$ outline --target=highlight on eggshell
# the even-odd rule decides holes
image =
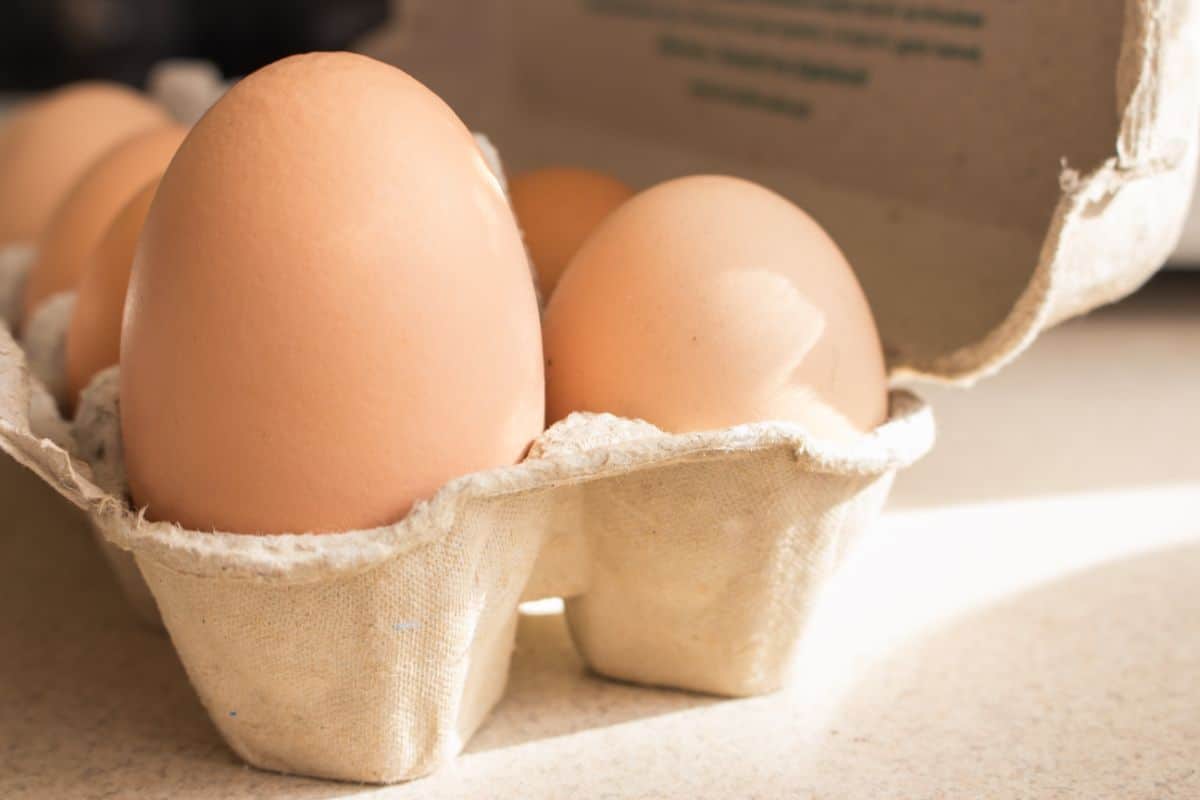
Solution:
[[[539,286],[544,297],[549,297],[570,260],[587,237],[603,219],[635,193],[628,185],[605,173],[583,168],[562,166],[543,168],[519,174],[510,181],[510,198],[530,256],[539,277]]]
[[[21,105],[0,126],[0,246],[34,240],[41,235],[52,214],[68,192],[98,158],[116,144],[132,135],[171,122],[165,111],[142,94],[115,83],[90,81],[71,84]]]
[[[528,262],[510,205],[467,128],[441,99],[401,70],[363,56],[346,53],[316,53],[283,59],[238,81],[195,125],[162,179],[142,229],[131,273],[121,340],[120,407],[124,451],[131,495],[151,519],[176,522],[192,529],[257,534],[346,531],[394,523],[456,476],[518,462],[543,427],[545,393],[539,312]]]
[[[157,177],[132,198],[116,216],[94,250],[79,286],[76,300],[65,338],[66,395],[63,406],[72,414],[80,394],[97,373],[119,363],[121,329],[126,295],[136,244],[158,185]]]
[[[27,277],[22,304],[22,324],[28,321],[43,302],[55,294],[76,289],[100,239],[118,213],[134,194],[165,170],[186,134],[186,128],[171,124],[135,134],[112,147],[95,162],[69,192],[52,216],[37,244],[37,255]]]
[[[636,195],[605,220],[576,254],[548,305],[544,316],[548,418],[552,423],[575,411],[605,412],[646,420],[672,433],[716,429],[744,423],[775,420],[800,422],[814,435],[836,440],[854,437],[884,421],[887,411],[887,380],[882,347],[867,300],[843,254],[817,223],[788,200],[752,182],[725,176],[695,176],[668,181]]]

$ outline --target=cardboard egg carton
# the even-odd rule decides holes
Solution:
[[[231,747],[250,764],[268,769],[356,781],[391,782],[426,775],[457,753],[503,694],[520,600],[561,595],[574,642],[595,672],[623,680],[735,696],[768,692],[784,684],[814,599],[848,547],[876,518],[895,474],[932,446],[930,410],[908,391],[892,391],[890,420],[854,443],[822,444],[791,423],[766,422],[683,436],[608,415],[576,414],[545,431],[521,464],[456,478],[394,525],[340,534],[257,536],[190,530],[144,519],[130,504],[123,484],[115,372],[104,373],[90,386],[71,430],[47,413],[46,390],[11,337],[0,332],[0,446],[86,512],[106,542],[130,555],[206,708]],[[611,169],[637,183],[720,167],[785,191],[828,227],[855,265],[879,321],[893,374],[966,382],[1004,366],[1051,324],[1127,294],[1161,265],[1179,235],[1196,162],[1197,107],[1191,2],[1180,0],[1063,0],[1052,9],[988,0],[962,0],[963,12],[939,21],[913,16],[871,23],[895,38],[896,50],[859,54],[867,68],[851,94],[815,83],[806,107],[793,97],[801,56],[785,54],[729,60],[704,25],[737,25],[739,13],[659,20],[620,15],[629,3],[567,4],[538,0],[514,8],[412,3],[424,37],[378,35],[370,45],[427,81],[474,123],[494,132],[505,156],[518,164],[566,159]],[[495,86],[461,81],[462,38]],[[783,65],[750,89],[720,69]],[[807,21],[842,31],[855,21],[811,10]],[[921,94],[891,91],[905,77],[923,79]],[[591,58],[620,44],[622,60]],[[855,151],[872,132],[889,136]],[[801,107],[812,126],[794,128]]]
[[[813,599],[849,544],[877,516],[896,470],[916,460],[933,442],[929,410],[908,392],[893,392],[891,420],[860,441],[835,447],[811,441],[797,425],[764,422],[708,433],[669,435],[646,423],[595,414],[575,414],[541,435],[522,464],[457,478],[393,526],[338,534],[265,536],[195,531],[145,519],[129,504],[122,469],[116,367],[99,374],[85,392],[68,441],[39,437],[29,409],[40,384],[9,335],[0,334],[0,433],[5,449],[85,510],[102,539],[134,607],[151,615],[141,577],[204,704],[230,746],[250,763],[268,769],[350,780],[388,782],[425,775],[461,749],[504,691],[520,600],[565,596],[568,622],[581,652],[597,672],[626,680],[733,696],[759,694],[781,687]]]

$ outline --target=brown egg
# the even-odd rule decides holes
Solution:
[[[118,214],[101,239],[80,282],[78,294],[65,340],[65,363],[67,390],[66,405],[72,412],[81,392],[98,372],[119,362],[121,330],[125,300],[136,243],[158,184],[156,178],[138,193]]]
[[[544,422],[544,388],[538,308],[527,261],[510,207],[468,130],[438,97],[400,70],[359,55],[323,52],[284,59],[241,80],[196,125],[162,180],[138,245],[127,301],[121,358],[121,411],[127,468],[133,497],[155,519],[240,533],[329,532],[392,523],[454,476],[519,461]]]
[[[95,160],[117,143],[140,131],[166,124],[170,121],[165,111],[142,95],[117,84],[98,82],[84,82],[67,86],[18,108],[0,129],[0,245],[36,239],[65,195]]]
[[[168,125],[135,135],[116,145],[98,159],[71,190],[54,214],[38,242],[38,252],[27,279],[23,300],[23,321],[27,321],[40,304],[56,293],[75,289],[100,238],[123,206],[148,182],[163,172],[186,134],[186,129],[176,125]]]
[[[636,196],[604,221],[574,258],[547,309],[545,319],[548,410],[552,422],[578,409],[643,419],[671,432],[717,429],[741,423],[772,420],[799,422],[819,436],[840,438],[871,429],[886,418],[887,384],[881,345],[867,301],[844,256],[817,223],[784,198],[745,180],[716,176],[698,176],[665,182]]]
[[[509,189],[510,198],[532,260],[538,274],[541,291],[546,298],[550,295],[571,258],[594,228],[618,206],[633,195],[633,190],[621,181],[599,172],[574,167],[549,167],[522,174],[512,179]]]

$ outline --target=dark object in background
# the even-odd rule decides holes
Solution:
[[[15,91],[42,89],[83,78],[109,78],[141,86],[151,65],[165,57],[202,58],[215,61],[226,76],[242,75],[283,56],[313,50],[345,49],[357,38],[382,23],[388,16],[389,0],[0,0],[0,90]]]
[[[184,0],[8,0],[0,4],[0,88],[7,90],[41,89],[84,77],[107,77],[138,84],[146,68],[157,59],[184,46],[188,2]]]

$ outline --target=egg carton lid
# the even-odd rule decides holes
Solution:
[[[1041,330],[1132,292],[1166,261],[1178,241],[1191,193],[1200,123],[1196,70],[1196,1],[1185,0],[1062,0],[1053,4],[1014,4],[1000,0],[963,0],[952,9],[909,3],[773,3],[708,10],[675,4],[612,2],[566,4],[543,0],[509,6],[418,0],[361,43],[361,50],[409,70],[496,140],[511,170],[553,163],[580,163],[612,172],[640,187],[689,172],[725,172],[758,181],[794,199],[822,223],[847,253],[871,301],[894,375],[965,384],[996,371],[1029,346]]]

